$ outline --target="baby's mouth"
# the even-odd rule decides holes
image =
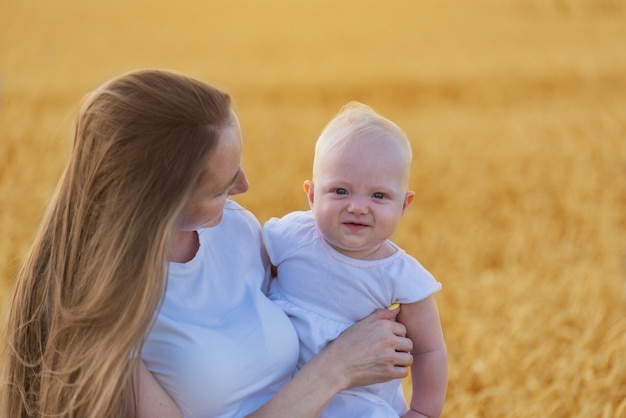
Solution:
[[[368,227],[370,225],[364,224],[366,223],[352,222],[344,222],[344,225],[349,228],[352,229],[360,229]]]

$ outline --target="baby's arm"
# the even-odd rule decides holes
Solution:
[[[408,418],[427,417],[432,418],[441,416],[447,387],[448,372],[447,365],[447,351],[437,308],[434,297],[430,296],[422,301],[408,304],[402,304],[397,319],[407,328],[407,337],[413,341],[413,348],[412,353],[414,362],[411,368],[412,384],[412,398],[410,404],[410,410],[401,418]]]

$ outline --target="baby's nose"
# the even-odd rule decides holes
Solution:
[[[368,207],[366,199],[356,196],[351,199],[349,204],[348,207],[348,211],[355,214],[364,214],[368,212]]]

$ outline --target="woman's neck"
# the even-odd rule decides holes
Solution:
[[[200,246],[197,231],[177,231],[174,237],[174,241],[168,259],[171,262],[184,263],[188,262],[194,258]]]

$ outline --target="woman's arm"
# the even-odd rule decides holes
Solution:
[[[412,348],[411,340],[405,338],[406,330],[402,324],[390,320],[398,314],[398,310],[393,311],[379,310],[349,328],[304,366],[291,382],[261,408],[248,416],[250,418],[285,416],[297,416],[301,418],[318,417],[335,394],[347,388],[386,381],[407,376],[409,368],[413,361],[410,352]]]
[[[155,378],[145,365],[141,360],[139,370],[128,392],[128,401],[127,418],[183,418],[183,414],[176,404]],[[138,388],[136,392],[137,396],[133,393],[133,387]]]
[[[407,330],[407,335],[413,342],[413,353],[414,362],[411,368],[412,382],[412,398],[410,404],[410,409],[402,418],[408,418],[439,417],[443,408],[447,386],[448,373],[447,364],[447,352],[436,304],[432,295],[424,300],[414,303],[401,305],[398,321],[404,324]]]
[[[277,394],[258,410],[248,416],[252,418],[284,416],[297,416],[301,418],[318,418],[332,397],[342,390],[350,387],[361,386],[406,377],[413,360],[411,355],[412,341],[405,337],[406,333],[404,325],[390,320],[399,314],[397,308],[395,311],[379,310],[349,328],[304,366],[296,376]],[[158,417],[182,418],[181,411],[142,361],[138,379],[139,394],[138,415],[134,416],[134,410],[128,414],[128,418]],[[134,401],[129,403],[133,407]]]

